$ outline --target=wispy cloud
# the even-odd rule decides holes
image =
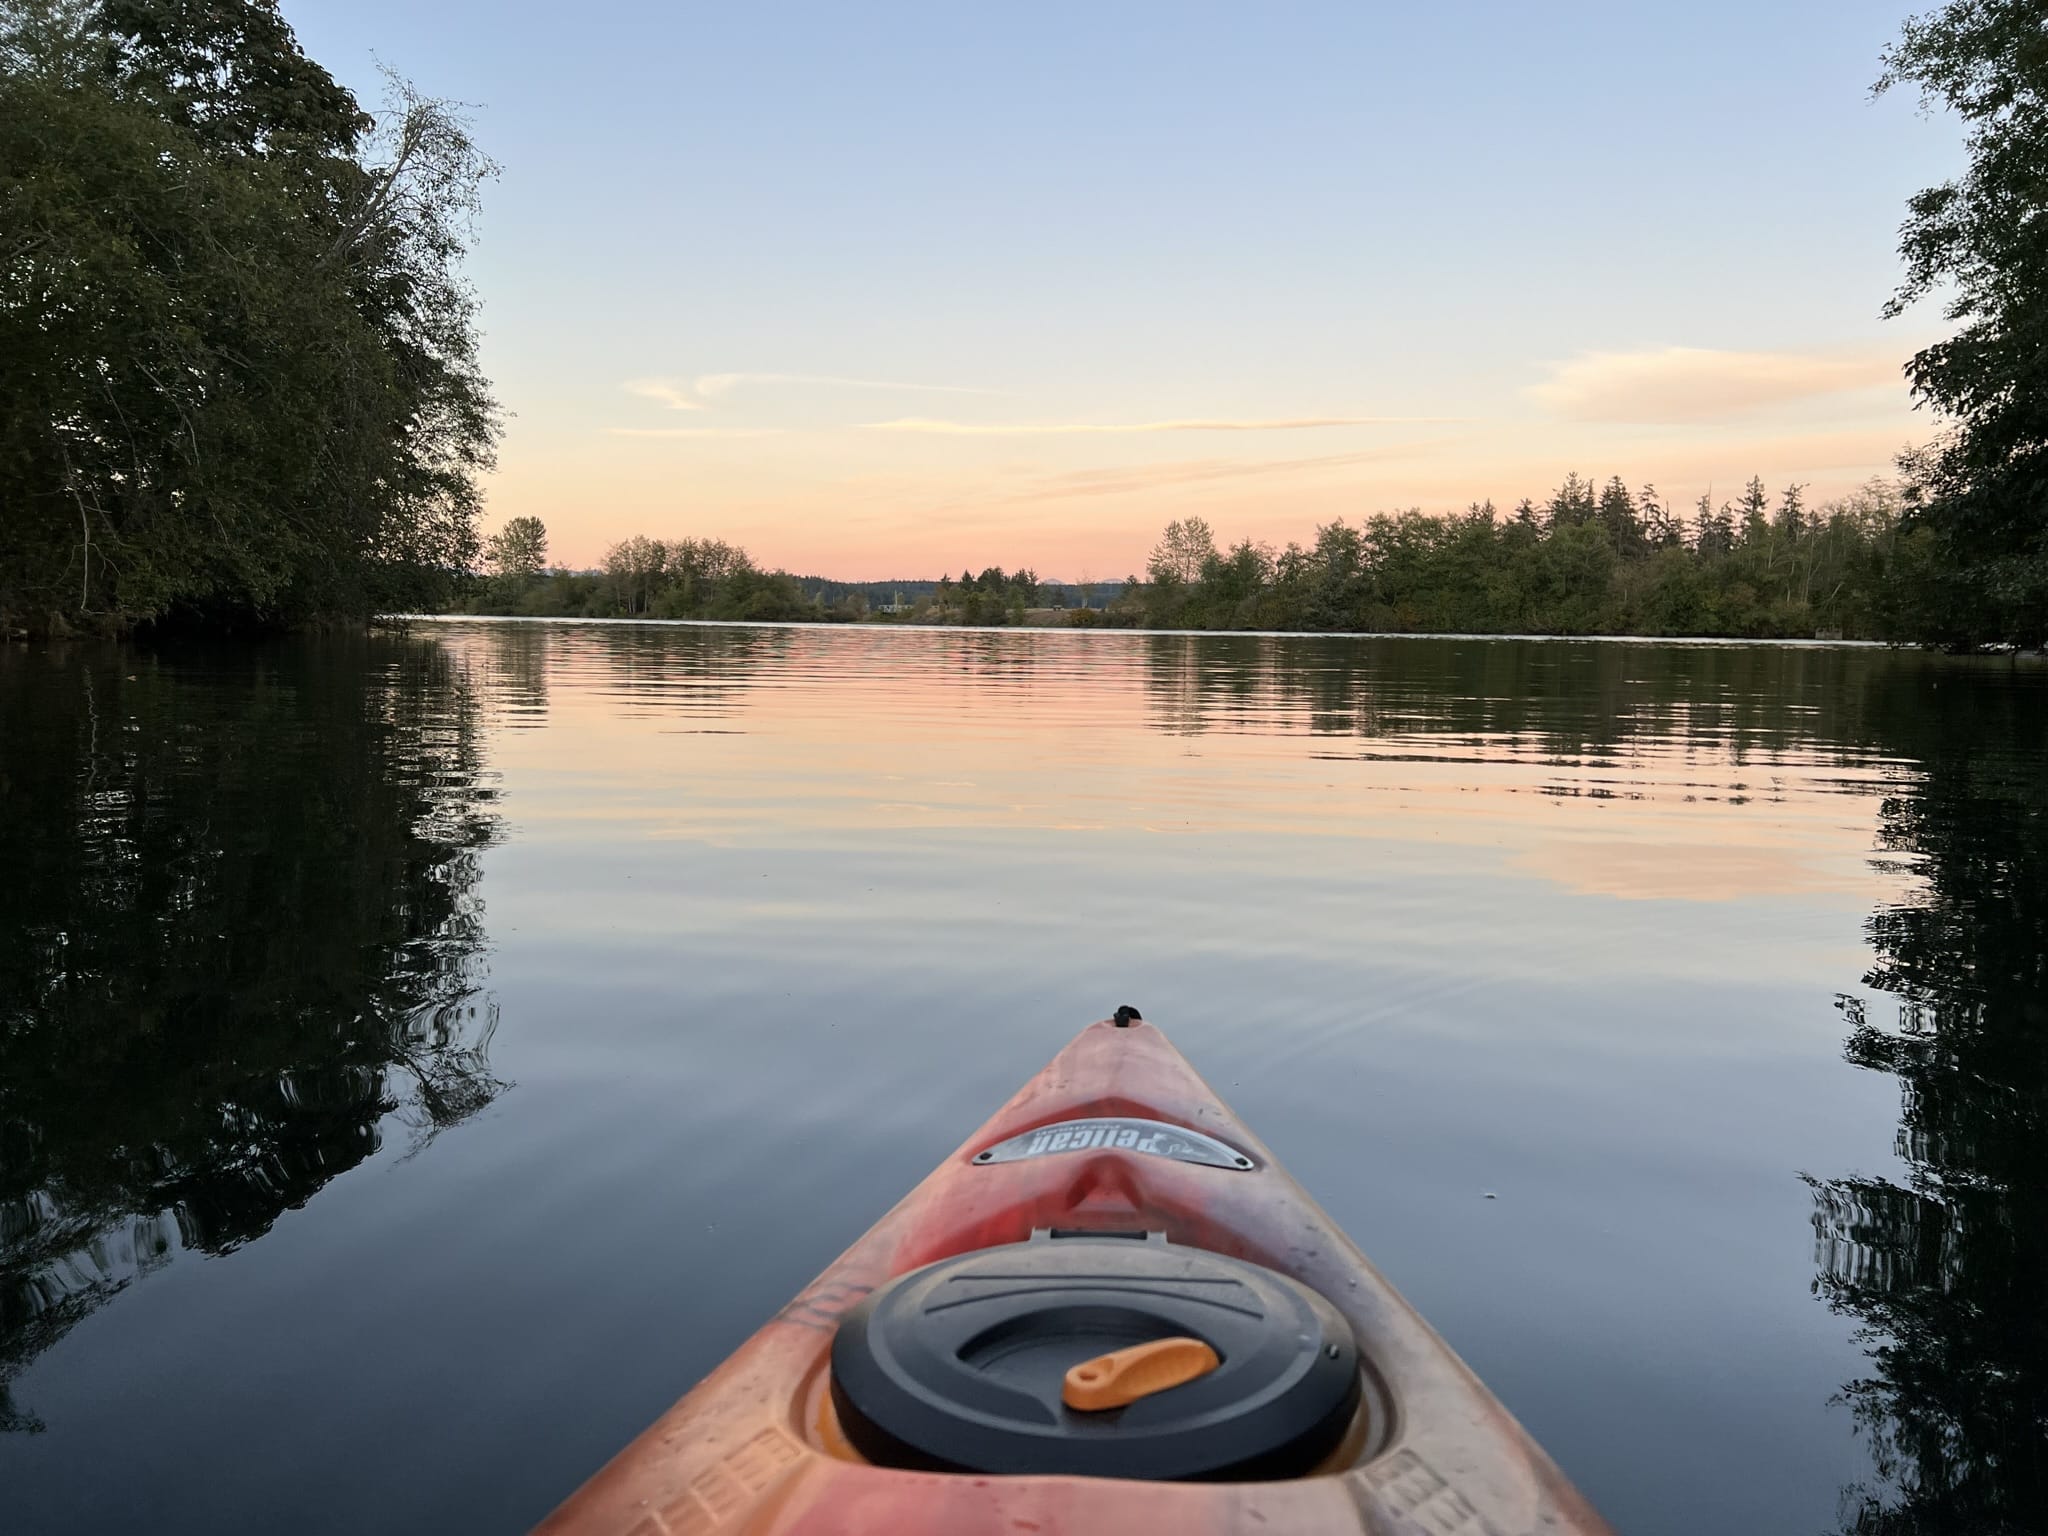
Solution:
[[[682,381],[664,378],[647,378],[627,381],[621,386],[626,392],[656,401],[669,409],[681,411],[693,411],[705,409],[700,402],[689,395]]]
[[[700,396],[713,398],[724,395],[741,385],[764,384],[785,384],[834,387],[869,390],[975,395],[991,395],[999,392],[978,387],[859,378],[840,376],[792,373],[737,372],[702,375],[695,380],[695,389]]]
[[[615,427],[601,429],[607,435],[632,438],[661,439],[692,438],[754,438],[781,434],[781,429],[768,428],[717,427],[642,428]]]
[[[993,499],[1004,503],[1127,495],[1178,486],[1313,474],[1415,457],[1442,445],[1442,439],[1390,445],[1351,453],[1268,460],[1186,460],[1160,464],[1074,472],[1040,479],[1017,491],[997,494]]]
[[[1898,359],[1888,353],[1777,353],[1674,347],[1624,353],[1588,353],[1554,366],[1550,378],[1525,390],[1527,397],[1570,420],[1624,424],[1686,424],[1743,417],[1773,406],[1890,387],[1903,393]]]
[[[1440,423],[1463,418],[1387,416],[1334,416],[1272,419],[1175,419],[1130,423],[975,423],[925,418],[907,418],[863,424],[864,430],[937,435],[1006,437],[1193,432],[1253,432],[1308,430],[1375,425]]]

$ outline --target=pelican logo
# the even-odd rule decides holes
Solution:
[[[1219,1140],[1190,1129],[1150,1119],[1115,1117],[1072,1120],[1042,1127],[1017,1135],[977,1154],[973,1160],[978,1165],[1012,1162],[1061,1153],[1106,1149],[1124,1150],[1189,1163],[1237,1171],[1252,1168],[1252,1160]]]

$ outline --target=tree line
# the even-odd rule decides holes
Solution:
[[[598,568],[584,571],[550,568],[546,524],[536,516],[514,517],[483,543],[482,572],[469,581],[453,608],[478,614],[556,617],[848,622],[864,620],[994,625],[1023,623],[1042,601],[1066,602],[1065,588],[1047,589],[1030,569],[1007,573],[997,566],[917,585],[923,588],[907,603],[870,604],[867,584],[838,582],[761,568],[744,548],[716,538],[631,536],[608,547]]]
[[[1150,556],[1145,582],[1130,581],[1104,620],[1167,628],[1385,632],[1696,635],[1765,638],[1912,638],[1922,620],[1918,575],[1933,554],[1928,534],[1904,527],[1897,488],[1881,481],[1824,506],[1809,507],[1801,485],[1772,494],[1754,477],[1737,500],[1717,505],[1704,495],[1689,519],[1648,486],[1633,491],[1616,476],[1600,487],[1574,473],[1541,504],[1525,498],[1506,516],[1486,501],[1445,517],[1414,510],[1322,525],[1311,544],[1290,543],[1281,551],[1246,538],[1222,550],[1205,520],[1192,516],[1170,523]]]
[[[1651,484],[1632,491],[1618,476],[1599,484],[1573,473],[1541,503],[1525,498],[1506,515],[1485,501],[1446,517],[1410,510],[1323,525],[1310,544],[1280,548],[1245,538],[1225,549],[1198,515],[1171,521],[1152,551],[1143,577],[1133,574],[1095,606],[1093,585],[1043,582],[1033,570],[990,567],[926,585],[911,602],[871,605],[861,587],[760,569],[745,550],[717,539],[631,537],[612,546],[595,571],[555,571],[546,565],[546,529],[537,517],[514,518],[485,544],[485,575],[470,588],[464,611],[538,616],[906,622],[993,626],[1026,624],[1168,629],[1428,633],[1616,634],[1913,640],[1925,633],[1940,551],[1934,531],[1909,523],[1898,487],[1881,479],[1825,505],[1809,505],[1804,486],[1772,492],[1756,477],[1730,502],[1700,497],[1690,516],[1672,507]]]
[[[859,614],[826,604],[807,594],[797,578],[786,572],[763,570],[743,548],[719,539],[630,537],[609,547],[599,568],[588,572],[548,568],[547,533],[541,518],[515,517],[484,543],[483,575],[466,583],[454,607],[463,612],[541,617],[797,621],[855,617]]]

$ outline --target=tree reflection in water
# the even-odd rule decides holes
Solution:
[[[1660,752],[1684,748],[1689,776],[1711,781],[1723,756],[1731,778],[1755,755],[1815,752],[1849,765],[1893,764],[1877,833],[1881,851],[1911,894],[1869,917],[1868,996],[1844,994],[1848,1062],[1900,1078],[1902,1180],[1863,1176],[1813,1179],[1818,1296],[1858,1325],[1871,1370],[1841,1392],[1871,1453],[1873,1477],[1845,1493],[1842,1528],[1859,1536],[1975,1536],[2048,1530],[2048,677],[2039,666],[1807,648],[1483,644],[1398,649],[1404,642],[1162,635],[1149,638],[1148,705],[1155,728],[1181,735],[1263,728],[1281,716],[1415,759],[1481,737],[1496,767],[1516,748],[1568,762],[1570,792],[1587,792],[1587,756],[1614,760],[1618,790],[1634,794]],[[1700,783],[1702,795],[1742,787]]]
[[[487,1062],[496,1008],[481,992],[477,853],[497,834],[469,683],[434,643],[380,639],[282,646],[261,656],[160,655],[78,646],[4,656],[8,748],[0,784],[0,1126],[0,1426],[35,1429],[35,1416],[8,1396],[8,1382],[80,1318],[183,1249],[218,1255],[250,1241],[399,1132],[417,1146],[484,1107],[503,1089]]]
[[[1861,1176],[1815,1181],[1818,1292],[1834,1310],[1861,1319],[1872,1372],[1843,1389],[1873,1455],[1875,1479],[1846,1493],[1843,1528],[1867,1536],[2037,1531],[2048,1518],[2048,1026],[2048,692],[2039,676],[1993,677],[1950,671],[1885,691],[1870,718],[1888,748],[1917,762],[1917,773],[1882,809],[1881,846],[1918,876],[1914,898],[1876,910],[1867,927],[1875,959],[1863,983],[1897,1001],[1890,1028],[1861,997],[1844,996],[1850,1062],[1898,1075],[1903,1095],[1897,1152],[1910,1171],[1901,1182]]]

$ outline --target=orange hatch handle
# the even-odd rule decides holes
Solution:
[[[1115,1408],[1196,1379],[1218,1368],[1221,1359],[1210,1345],[1198,1338],[1179,1336],[1157,1340],[1091,1358],[1067,1370],[1061,1395],[1067,1407],[1087,1413]]]

